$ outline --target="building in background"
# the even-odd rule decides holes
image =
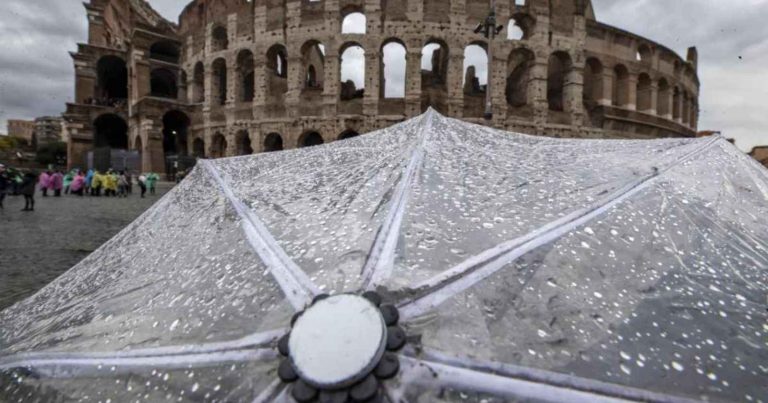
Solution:
[[[15,138],[20,142],[20,146],[24,148],[33,149],[35,148],[34,135],[36,126],[35,121],[13,119],[8,121],[7,126],[8,136]]]
[[[62,142],[64,139],[64,133],[63,118],[55,116],[47,116],[36,118],[34,122],[35,126],[33,138],[33,143],[36,148],[54,143]]]
[[[85,3],[89,28],[88,40],[72,54],[75,67],[75,99],[64,114],[69,137],[69,165],[81,166],[88,160],[112,165],[107,156],[113,149],[134,153],[142,170],[171,173],[200,157],[216,158],[315,145],[343,139],[403,121],[431,107],[448,116],[517,132],[562,137],[605,138],[694,137],[697,130],[699,87],[697,50],[691,47],[683,58],[662,44],[598,21],[590,0],[555,0],[497,1],[496,18],[505,31],[491,43],[474,30],[489,14],[489,0],[284,0],[194,0],[182,11],[177,24],[167,21],[142,0],[90,0]],[[493,120],[483,120],[487,91],[493,100]],[[362,86],[344,75],[352,69],[363,76]],[[486,81],[489,45],[493,55]]]

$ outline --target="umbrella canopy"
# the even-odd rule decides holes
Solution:
[[[185,180],[117,236],[38,293],[0,313],[0,400],[17,401],[346,401],[430,402],[531,400],[554,401],[682,401],[688,399],[759,401],[768,399],[768,314],[765,309],[768,273],[768,173],[722,138],[642,140],[566,140],[513,134],[452,119],[430,112],[375,133],[321,146],[199,163]]]

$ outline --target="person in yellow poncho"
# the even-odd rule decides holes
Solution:
[[[98,170],[94,170],[91,182],[91,196],[101,196],[101,190],[104,183],[103,180],[103,176]]]
[[[117,175],[110,169],[103,177],[103,185],[105,193],[105,196],[117,196]]]

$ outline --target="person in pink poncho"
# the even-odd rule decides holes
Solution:
[[[63,186],[63,175],[59,169],[52,175],[50,179],[50,187],[54,192],[54,197],[61,197]]]
[[[45,171],[40,175],[39,180],[39,184],[43,197],[47,197],[48,195],[48,189],[50,188],[51,184],[51,176],[52,176],[50,171]]]
[[[70,193],[75,194],[82,197],[83,195],[85,184],[85,177],[81,171],[78,171],[72,182],[70,186]]]

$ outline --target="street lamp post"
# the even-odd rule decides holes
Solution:
[[[486,94],[486,100],[484,118],[487,120],[491,120],[493,116],[492,101],[492,80],[493,58],[493,41],[498,34],[503,30],[503,26],[496,26],[495,0],[490,0],[490,10],[488,15],[483,23],[478,25],[474,33],[483,33],[484,37],[488,40],[488,47],[487,52],[488,56]]]

